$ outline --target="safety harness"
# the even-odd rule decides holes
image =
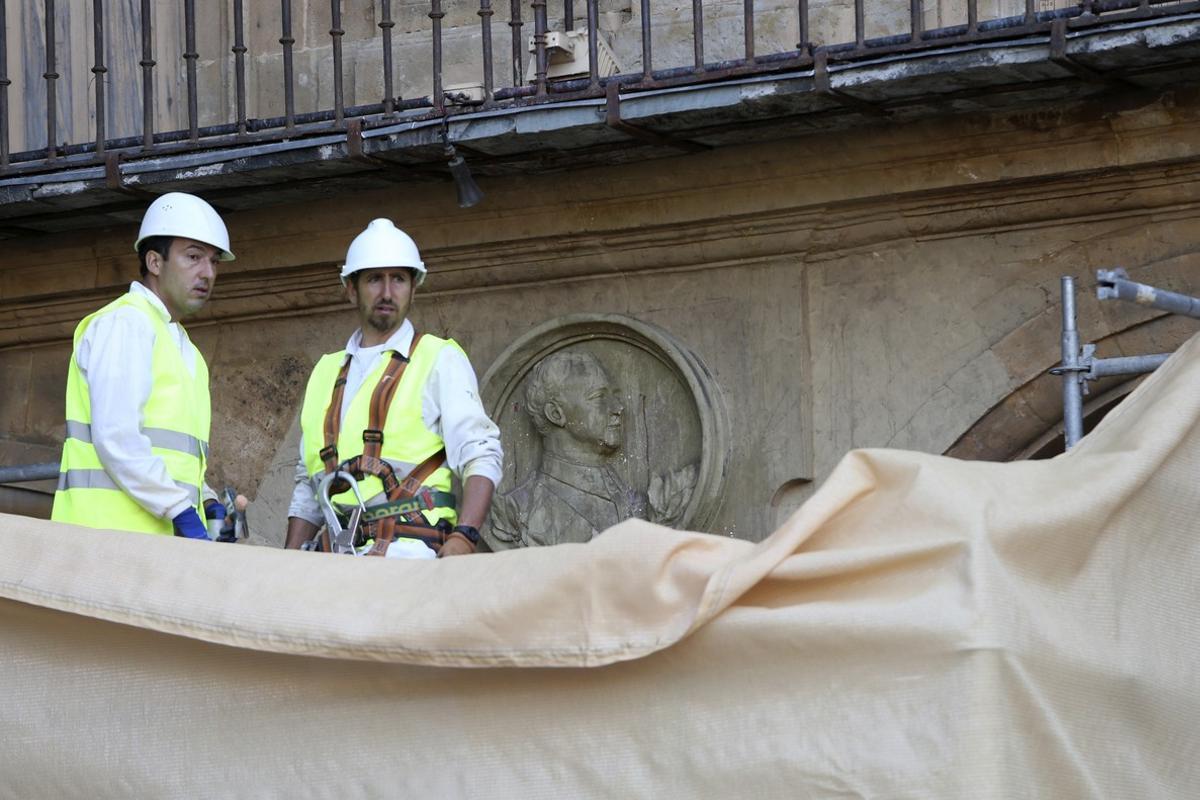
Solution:
[[[436,551],[440,549],[450,531],[449,523],[441,519],[436,526],[429,525],[421,511],[443,507],[455,507],[456,496],[422,485],[446,460],[445,448],[441,448],[416,466],[404,478],[398,478],[392,465],[381,457],[384,435],[383,429],[391,403],[410,359],[394,351],[372,394],[367,428],[363,432],[363,450],[361,454],[339,463],[337,445],[341,422],[341,410],[351,358],[348,354],[336,378],[331,399],[324,420],[324,446],[319,452],[327,473],[342,471],[350,473],[358,481],[369,475],[379,478],[383,486],[386,503],[369,507],[360,515],[354,545],[360,547],[370,540],[375,541],[366,555],[383,556],[396,536],[421,540]],[[351,488],[345,480],[337,480],[331,486],[330,495],[339,494]],[[321,550],[332,553],[328,529],[321,536]],[[409,352],[414,353],[423,334],[416,334]]]

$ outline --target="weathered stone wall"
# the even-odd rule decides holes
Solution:
[[[1163,287],[1194,293],[1200,288],[1195,266],[1200,245],[1200,103],[1195,93],[1180,94],[1123,111],[1099,108],[941,120],[904,127],[868,127],[835,138],[816,136],[616,167],[482,181],[487,200],[473,210],[458,210],[449,184],[407,188],[228,216],[238,260],[224,268],[213,303],[188,328],[210,361],[215,404],[212,479],[237,485],[258,502],[258,519],[277,538],[295,444],[295,416],[307,371],[320,353],[339,348],[356,323],[340,296],[334,270],[351,238],[374,216],[389,215],[415,236],[432,271],[414,310],[419,328],[460,340],[481,375],[511,341],[542,321],[573,312],[619,313],[658,325],[695,352],[711,371],[727,406],[734,442],[725,503],[711,529],[757,540],[806,497],[851,447],[895,447],[993,457],[1011,456],[1059,421],[1053,380],[1043,372],[1058,361],[1058,281],[1064,273],[1079,278],[1081,336],[1101,343],[1101,356],[1170,349],[1196,328],[1190,320],[1160,324],[1155,313],[1122,304],[1098,304],[1090,295],[1094,268],[1121,265]],[[136,269],[131,249],[136,223],[120,229],[6,242],[0,263],[0,464],[56,458],[70,333],[79,317],[121,291]],[[1006,398],[1019,396],[1023,407],[1006,409]]]

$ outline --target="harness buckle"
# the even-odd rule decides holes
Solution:
[[[429,486],[422,486],[421,490],[414,495],[414,499],[419,500],[424,508],[431,510],[437,507],[433,491]]]
[[[329,535],[331,551],[336,554],[358,555],[354,547],[355,536],[358,531],[360,518],[365,508],[357,482],[352,474],[342,471],[327,473],[321,480],[318,492],[318,497]],[[347,527],[341,524],[331,499],[333,484],[339,480],[348,482],[357,502],[351,513]]]

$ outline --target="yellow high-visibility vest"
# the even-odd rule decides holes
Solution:
[[[94,319],[124,307],[136,308],[152,322],[155,334],[152,356],[152,390],[142,412],[141,432],[150,439],[152,452],[162,460],[171,479],[188,492],[198,513],[203,517],[201,492],[204,480],[211,416],[208,368],[201,354],[196,350],[195,373],[190,372],[166,322],[149,298],[131,291],[80,321],[74,335],[75,348],[69,364],[66,397],[66,430],[58,484],[51,519],[92,527],[170,535],[174,533],[172,521],[152,515],[119,487],[105,470],[91,439],[91,405],[89,385],[74,356],[82,336]]]
[[[401,480],[419,464],[445,446],[441,436],[426,427],[422,417],[422,400],[424,388],[439,354],[446,346],[461,349],[455,341],[425,334],[420,339],[401,378],[384,423],[381,458],[389,462]],[[326,467],[319,453],[324,447],[324,422],[338,374],[347,357],[345,351],[324,355],[314,368],[309,380],[301,413],[301,423],[304,441],[304,462],[310,478],[323,474]],[[339,430],[337,445],[339,463],[362,454],[363,448],[363,431],[369,426],[371,397],[389,361],[391,351],[384,350],[375,368],[364,380],[351,400]],[[453,473],[443,464],[422,483],[435,491],[450,492]],[[458,512],[452,506],[422,512],[431,526],[443,518],[455,524]],[[358,484],[364,501],[383,491],[382,481],[373,476],[368,476]],[[350,505],[357,504],[352,491],[333,496],[335,502]]]

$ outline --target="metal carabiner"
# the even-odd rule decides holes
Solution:
[[[319,485],[318,496],[330,537],[331,551],[336,554],[359,555],[354,547],[354,540],[362,513],[366,510],[356,479],[348,472],[339,470],[325,475]],[[331,484],[338,478],[346,479],[359,505],[351,511],[348,527],[343,528],[335,510],[330,495]]]

